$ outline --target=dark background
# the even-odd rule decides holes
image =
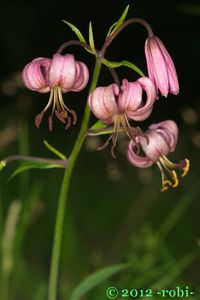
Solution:
[[[193,253],[195,258],[185,264],[175,278],[170,273],[165,288],[183,284],[198,288],[200,279],[199,270],[200,265],[198,240],[199,236],[199,166],[200,138],[199,117],[200,107],[199,84],[199,66],[200,41],[199,37],[200,5],[197,1],[114,1],[22,1],[8,1],[2,0],[0,12],[1,51],[0,70],[0,147],[1,159],[14,153],[29,154],[39,156],[54,157],[43,145],[44,138],[62,152],[69,155],[77,134],[87,96],[87,88],[79,94],[64,95],[65,101],[78,112],[78,125],[66,132],[61,124],[55,120],[54,132],[48,133],[47,120],[45,118],[39,130],[34,127],[34,117],[44,106],[48,99],[48,95],[42,95],[28,91],[21,84],[20,73],[24,66],[34,58],[42,56],[51,57],[63,42],[75,38],[74,33],[61,21],[64,19],[76,25],[87,39],[89,21],[92,20],[96,47],[100,48],[110,25],[116,21],[127,4],[131,4],[128,17],[139,17],[147,20],[170,52],[176,66],[180,84],[180,92],[178,96],[171,95],[166,99],[162,97],[156,104],[153,112],[149,119],[141,124],[141,128],[145,130],[149,124],[167,119],[173,119],[179,124],[180,137],[176,152],[170,157],[174,162],[186,157],[191,160],[191,169],[187,177],[182,179],[179,187],[160,194],[160,174],[156,167],[145,170],[134,169],[128,163],[125,156],[126,139],[122,137],[118,144],[117,160],[112,160],[108,149],[101,152],[95,152],[95,145],[101,144],[104,140],[89,138],[78,160],[73,176],[66,216],[61,264],[60,299],[65,299],[75,285],[93,271],[108,264],[126,261],[132,262],[134,266],[133,270],[112,281],[121,285],[141,287],[139,281],[147,271],[152,271],[168,262],[174,265]],[[45,295],[48,276],[57,201],[63,172],[59,170],[36,170],[16,178],[9,182],[7,180],[18,164],[14,163],[1,172],[1,215],[2,233],[10,204],[17,199],[25,205],[30,191],[36,185],[40,185],[38,194],[19,247],[20,251],[18,263],[11,275],[10,283],[13,288],[13,299],[34,299],[46,299],[36,295],[35,290],[41,290],[41,295]],[[146,72],[146,65],[144,55],[144,43],[147,33],[141,25],[134,24],[122,32],[112,44],[107,52],[107,58],[114,61],[130,60]],[[68,51],[87,64],[91,74],[95,59],[82,49],[71,47]],[[126,69],[119,69],[120,78],[137,79],[137,74]],[[106,283],[95,290],[89,299],[102,299]],[[108,71],[103,69],[99,84],[110,84],[112,79]],[[156,277],[144,283],[147,288],[151,286],[166,273],[162,270]],[[22,287],[22,282],[26,282],[26,288]],[[174,217],[169,217],[174,210]]]

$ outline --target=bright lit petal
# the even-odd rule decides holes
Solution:
[[[73,86],[75,82],[76,74],[76,68],[75,63],[74,56],[70,54],[62,55],[58,54],[54,54],[52,61],[51,68],[50,67],[48,82],[50,87],[53,88],[57,86],[60,86],[65,92],[70,90]]]

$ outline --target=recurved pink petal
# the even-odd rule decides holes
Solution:
[[[120,112],[124,113],[125,112],[128,114],[130,110],[130,113],[136,111],[139,106],[141,105],[142,97],[142,89],[141,85],[137,82],[128,82],[128,80],[124,79],[123,79],[121,88],[122,92],[119,96],[119,98],[117,104]]]
[[[169,146],[170,150],[170,152],[174,151],[175,148],[177,144],[178,136],[178,128],[175,122],[171,120],[167,120],[156,124],[154,124],[149,127],[149,130],[153,130],[160,134]]]
[[[51,60],[47,58],[40,57],[35,59],[31,62],[25,66],[22,72],[22,79],[24,84],[27,88],[31,90],[36,91],[43,93],[49,92],[50,90],[47,83],[47,78],[49,69],[51,64]]]
[[[99,87],[95,89],[92,93],[90,93],[88,100],[88,104],[93,113],[96,117],[104,122],[104,123],[109,124],[113,122],[112,117],[117,114],[118,114],[118,108],[116,102],[116,98],[119,94],[119,88],[117,84],[112,84],[107,87]]]
[[[135,166],[141,168],[147,168],[151,166],[154,162],[149,159],[149,157],[145,156],[140,156],[136,154],[137,148],[133,147],[135,146],[135,143],[132,141],[130,141],[128,147],[127,156],[130,163]]]
[[[159,158],[163,155],[167,155],[170,151],[170,148],[163,136],[157,132],[152,130],[148,130],[147,132],[148,140],[148,144],[146,138],[141,136],[138,137],[139,141],[140,144],[144,152],[149,159],[154,162],[157,162]]]
[[[93,92],[90,93],[88,100],[88,104],[94,115],[105,123],[108,124],[113,122],[112,117],[117,114],[118,114],[118,108],[116,102],[116,98],[119,94],[119,88],[117,84],[112,84],[107,87],[100,87],[96,88]]]
[[[53,88],[53,87],[60,86],[65,92],[70,90],[73,86],[75,82],[76,76],[76,69],[74,56],[70,54],[62,55],[58,54],[54,54],[53,57],[51,67],[49,71],[49,75],[48,82],[50,87]]]
[[[136,110],[130,111],[127,113],[128,117],[134,120],[139,121],[145,120],[150,114],[153,108],[153,105],[156,99],[157,95],[155,86],[152,82],[148,77],[142,77],[138,79],[137,82],[146,93],[147,97],[145,101],[141,99],[141,101],[140,105]]]
[[[89,72],[87,67],[84,63],[77,61],[76,62],[76,75],[75,82],[72,88],[71,87],[71,91],[79,91],[83,89],[87,84],[89,79]]]

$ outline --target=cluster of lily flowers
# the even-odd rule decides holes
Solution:
[[[130,121],[142,121],[148,118],[152,112],[155,101],[159,98],[159,93],[163,96],[167,97],[169,93],[178,94],[179,90],[179,84],[175,68],[172,60],[167,50],[161,40],[154,35],[147,38],[145,45],[145,53],[147,65],[148,76],[143,76],[133,82],[123,79],[121,85],[117,83],[113,83],[108,86],[100,86],[94,89],[89,95],[88,100],[88,104],[93,114],[103,123],[113,128],[111,135],[106,142],[100,149],[105,148],[111,141],[111,154],[115,157],[114,150],[119,132],[124,131],[130,140],[127,152],[127,157],[132,165],[141,168],[147,168],[154,164],[160,169],[162,178],[162,186],[161,191],[165,191],[170,187],[176,187],[179,182],[177,169],[182,170],[181,177],[185,176],[189,168],[189,160],[185,159],[175,163],[171,162],[167,157],[169,153],[174,151],[177,144],[178,136],[178,127],[174,121],[168,120],[149,126],[148,130],[144,132],[138,127],[132,127]],[[25,66],[22,75],[24,84],[28,89],[42,93],[50,93],[49,101],[44,109],[35,117],[35,126],[39,127],[45,113],[52,105],[52,111],[48,119],[49,130],[53,130],[53,120],[54,114],[64,124],[66,129],[70,127],[71,122],[76,124],[76,113],[65,105],[63,98],[63,94],[71,91],[78,92],[85,88],[89,79],[89,74],[87,66],[82,62],[76,60],[72,54],[67,54],[63,55],[56,53],[52,59],[41,57],[35,59]]]

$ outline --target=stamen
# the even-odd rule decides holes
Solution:
[[[161,192],[163,192],[169,188],[169,186],[172,186],[172,184],[170,180],[165,179],[165,172],[164,174],[163,166],[162,162],[159,162],[158,160],[157,164],[160,170],[161,174],[162,185]]]
[[[179,164],[171,162],[164,154],[161,158],[162,161],[165,166],[170,168],[171,169],[178,169],[180,167]]]
[[[188,173],[190,166],[190,161],[187,159],[185,159],[184,162],[185,164],[183,168],[182,166],[183,172],[181,175],[181,177],[183,177]]]
[[[36,115],[35,120],[35,125],[38,129],[42,121],[44,115],[44,111],[43,110],[40,114]]]
[[[173,188],[177,187],[179,183],[178,176],[177,178],[177,174],[173,169],[171,173],[172,173],[172,178],[174,181],[174,183],[172,185]]]
[[[135,142],[136,142],[136,140],[137,136],[141,136],[140,135],[144,137],[145,139],[146,137],[147,144],[148,146],[149,142],[149,139],[147,134],[143,133],[140,127],[139,126],[135,127],[131,127],[131,125],[130,125],[126,114],[123,114],[121,120],[122,126],[124,129],[124,130],[129,138]]]
[[[48,126],[50,131],[54,130],[53,129],[53,125],[52,116],[49,116],[48,121]]]
[[[67,123],[66,122],[62,115],[62,112],[60,112],[57,110],[55,110],[55,114],[58,119],[63,123]]]
[[[75,125],[77,121],[77,116],[75,111],[73,110],[69,110],[68,108],[68,111],[72,114],[73,118],[73,125]]]
[[[174,188],[178,186],[179,182],[179,181],[176,170],[175,169],[181,168],[183,171],[181,175],[181,177],[184,177],[187,173],[189,169],[190,163],[188,159],[183,160],[178,163],[173,163],[170,161],[169,161],[167,157],[163,155],[163,156],[159,158],[159,161],[161,162],[157,162],[159,168],[160,168],[162,176],[162,180],[165,188],[166,183],[167,184]],[[172,180],[172,182],[168,180],[163,179],[165,176],[163,171],[163,167],[165,169],[171,178]],[[163,190],[165,190],[164,188]]]
[[[115,156],[114,150],[116,146],[116,144],[113,144],[111,148],[111,154],[114,159],[116,159],[116,154]]]
[[[67,118],[67,124],[65,128],[66,130],[70,127],[71,123],[71,119],[69,115]]]
[[[50,94],[49,100],[46,106],[35,118],[35,125],[38,129],[42,121],[44,114],[49,108],[52,104],[53,102],[52,110],[51,114],[48,119],[48,126],[50,131],[52,131],[53,127],[53,116],[55,112],[56,117],[63,123],[67,123],[65,129],[69,128],[71,124],[71,119],[69,115],[69,113],[72,115],[73,119],[73,125],[75,125],[77,121],[77,116],[74,110],[72,110],[68,109],[64,103],[62,95],[62,91],[60,87],[58,86],[51,89]]]
[[[116,144],[114,132],[106,141],[103,145],[97,148],[98,151],[101,150],[105,149],[109,144],[109,142],[112,138],[112,143],[113,143],[111,147],[111,154],[114,159],[116,159],[116,154],[115,156],[114,150],[116,146]]]
[[[168,190],[169,186],[164,185],[166,184],[165,180],[163,183],[163,186],[160,191],[163,192]],[[167,179],[167,181],[168,181],[168,180]]]
[[[57,90],[55,87],[53,90],[53,104],[51,116],[52,117],[54,113],[56,105],[57,99]]]
[[[67,112],[71,113],[73,117],[73,125],[75,125],[77,121],[77,116],[75,111],[70,109],[65,105],[62,94],[61,88],[58,88],[58,100],[61,107],[62,113],[67,115],[66,116],[66,117],[63,116],[65,119],[67,116],[69,117]],[[70,119],[70,123],[71,125],[71,121]]]
[[[110,140],[112,140],[111,153],[112,156],[115,160],[116,158],[116,156],[114,152],[115,147],[116,147],[118,135],[120,127],[120,120],[119,116],[116,115],[113,119],[114,124],[113,131],[113,132],[102,146],[98,147],[97,150],[101,150],[105,149],[108,145]]]
[[[51,105],[54,97],[54,91],[52,90],[51,89],[50,94],[49,100],[46,106],[43,111],[46,112]]]
[[[38,129],[39,128],[43,118],[44,114],[48,109],[51,105],[53,100],[54,94],[53,90],[51,90],[49,100],[45,108],[37,115],[36,114],[35,121],[35,125]]]
[[[170,182],[170,186],[172,186],[174,188],[178,186],[179,182],[176,171],[175,170],[171,170],[167,167],[170,166],[176,168],[179,166],[177,165],[172,163],[164,156],[162,157],[160,157],[160,161],[162,165],[172,179],[174,183],[172,183],[172,182],[168,180]]]
[[[105,149],[109,144],[109,142],[112,137],[113,136],[110,136],[103,145],[97,148],[98,151],[101,150]]]

